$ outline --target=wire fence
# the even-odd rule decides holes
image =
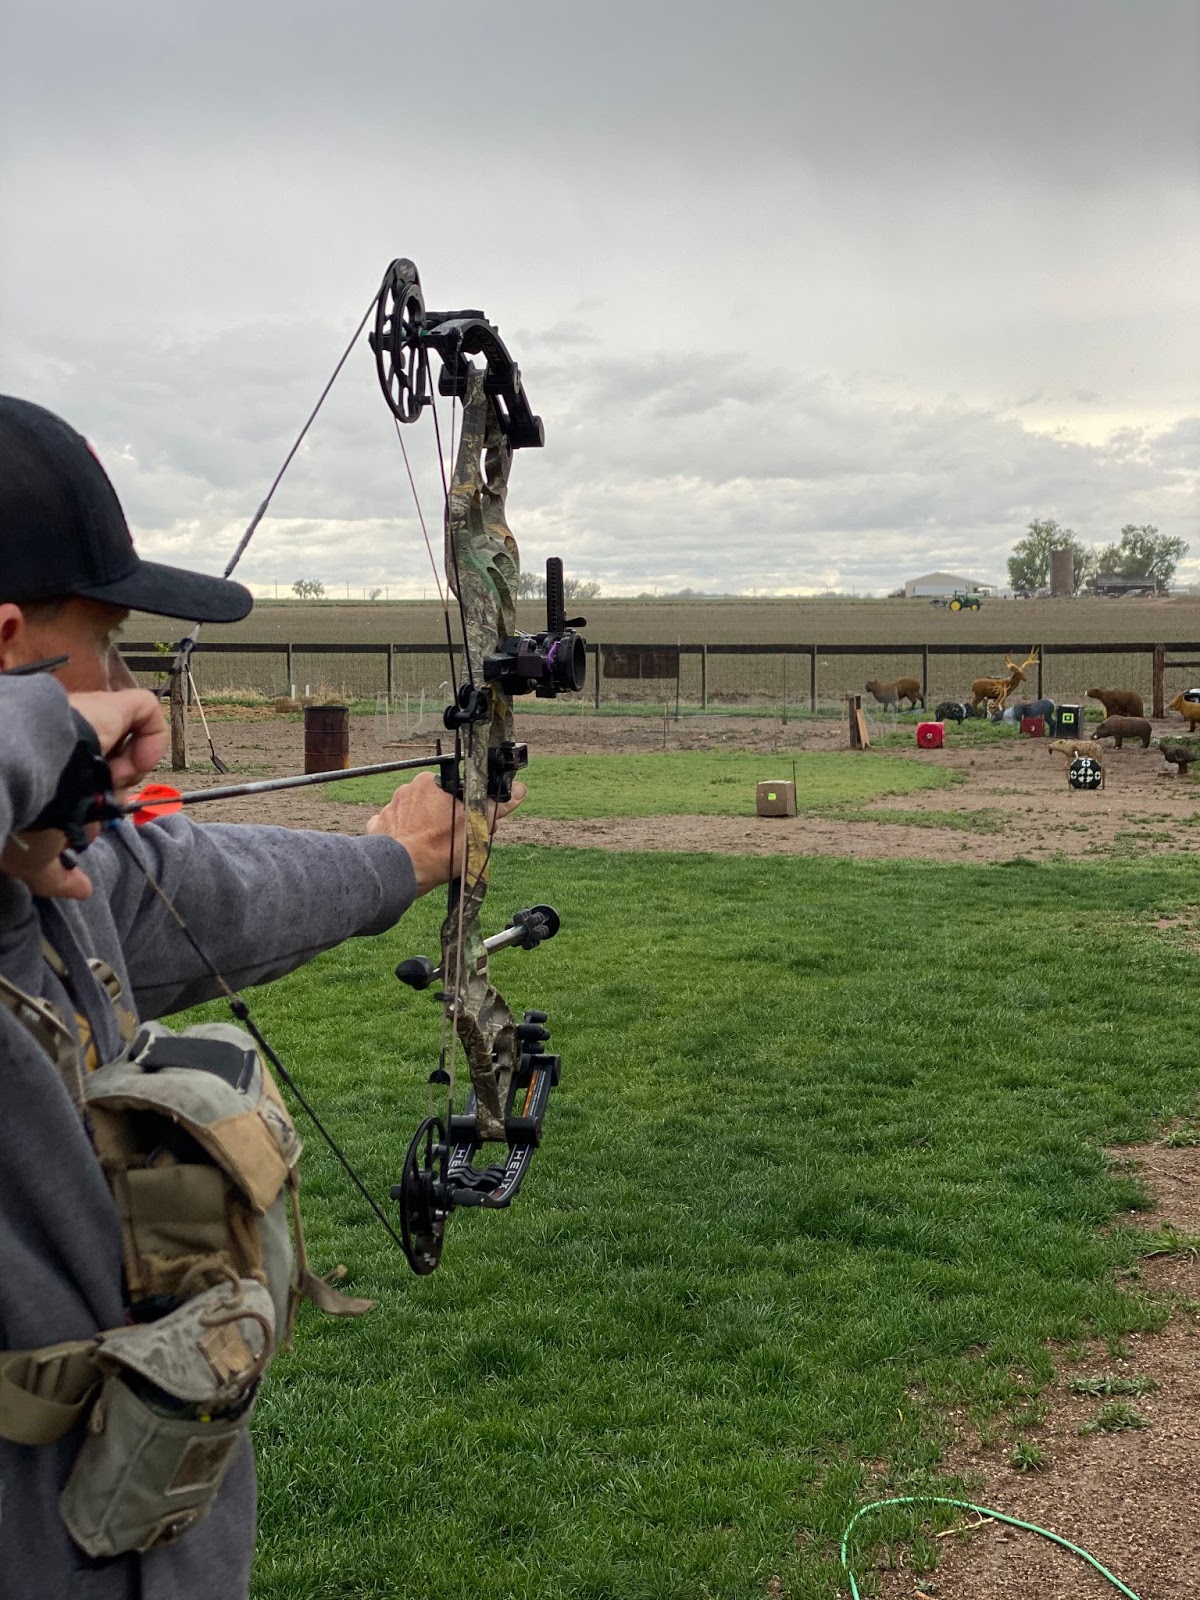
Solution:
[[[807,645],[608,643],[589,641],[586,703],[595,707],[656,707],[689,712],[763,708],[787,715],[820,714],[875,680],[887,685],[902,677],[916,679],[927,707],[941,700],[969,698],[974,678],[1005,675],[1005,658],[1023,661],[1032,652],[1005,644],[867,644]],[[415,726],[436,716],[453,695],[459,655],[452,675],[446,645],[275,642],[254,644],[199,641],[192,666],[200,695],[236,694],[377,703],[387,716],[400,715]],[[1171,698],[1200,680],[1200,642],[1057,644],[1040,646],[1019,693],[1031,697],[1083,702],[1090,687],[1133,689],[1159,717]],[[143,681],[162,680],[174,658],[154,644],[123,645],[125,659]]]

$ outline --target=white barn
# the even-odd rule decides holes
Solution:
[[[966,577],[942,572],[934,572],[905,581],[904,588],[904,598],[928,598],[951,595],[957,592],[968,592],[989,595],[994,594],[995,586]]]

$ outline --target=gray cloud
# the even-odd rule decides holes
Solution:
[[[1133,520],[1195,537],[1200,347],[1193,292],[1200,245],[1195,78],[1200,14],[1190,0],[1013,0],[1004,7],[961,0],[753,1],[735,13],[708,0],[588,8],[465,0],[448,17],[396,0],[275,0],[196,7],[48,0],[8,18],[0,77],[1,347],[5,385],[62,410],[100,445],[148,551],[219,570],[393,253],[418,259],[431,305],[484,305],[508,337],[548,431],[548,451],[517,462],[513,516],[531,561],[555,550],[607,588],[889,586],[914,568],[945,564],[999,577],[1007,548],[1032,515],[1056,515],[1098,541]],[[364,349],[356,353],[245,559],[248,578],[427,584],[407,483]],[[436,463],[419,446],[422,495],[437,533]]]
[[[390,127],[398,182],[412,178],[432,142],[454,149],[493,140],[504,161],[517,154],[552,164],[556,151],[639,151],[737,162],[748,147],[859,171],[865,155],[887,170],[933,152],[942,164],[1018,165],[1084,182],[1118,170],[1194,170],[1192,102],[1200,21],[1188,0],[1011,0],[1003,7],[962,0],[843,0],[837,5],[753,1],[734,12],[717,0],[611,0],[602,8],[516,0],[501,9],[482,0],[461,0],[445,19],[408,0],[350,0],[337,8],[307,0],[215,0],[201,9],[114,0],[99,8],[78,0],[46,0],[7,19],[9,114],[17,126],[32,117],[63,145],[82,127],[98,138],[144,142],[149,121],[167,143],[200,149],[239,133],[345,148]]]

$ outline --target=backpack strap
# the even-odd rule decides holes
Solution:
[[[66,962],[51,941],[43,934],[41,942],[43,957],[72,999],[83,1064],[89,1073],[103,1064],[95,1041],[92,1023],[80,1004]],[[98,957],[88,957],[87,967],[106,994],[112,1008],[118,1034],[123,1044],[128,1044],[138,1028],[137,1014],[124,1002],[122,985],[111,965]]]
[[[80,1045],[73,1033],[51,1002],[28,994],[0,975],[0,1002],[26,1029],[54,1064],[78,1113],[84,1115],[84,1097]]]

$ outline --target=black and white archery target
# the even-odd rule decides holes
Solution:
[[[959,702],[946,700],[939,703],[936,708],[934,715],[934,720],[945,722],[949,720],[959,723],[969,718],[972,714],[969,705]]]
[[[1091,757],[1075,757],[1070,763],[1068,769],[1068,781],[1071,787],[1078,790],[1095,790],[1101,787],[1103,774],[1101,764]]]

